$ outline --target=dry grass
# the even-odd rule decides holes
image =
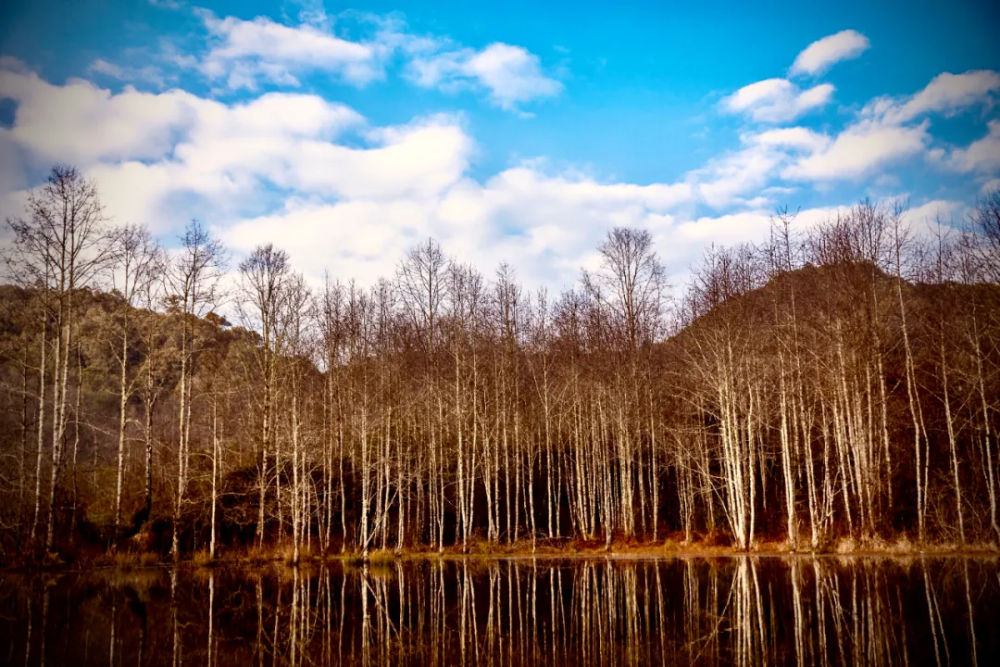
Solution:
[[[848,537],[835,541],[830,551],[839,555],[844,555],[858,552],[858,545],[852,537]]]
[[[97,566],[112,567],[122,570],[126,570],[141,566],[141,559],[139,553],[128,551],[115,551],[98,555],[90,562]]]
[[[287,543],[274,547],[272,560],[280,561],[287,565],[291,565],[295,564],[294,557],[294,547],[291,545]]]
[[[568,559],[609,558],[727,557],[747,553],[734,548],[728,536],[718,531],[695,535],[693,541],[686,541],[684,533],[678,531],[665,535],[655,542],[618,538],[608,548],[600,536],[592,539],[576,538],[521,540],[513,543],[488,541],[479,535],[472,536],[464,550],[461,544],[450,545],[441,550],[425,545],[408,546],[401,551],[390,549],[375,549],[365,557],[355,551],[318,553],[302,547],[298,564],[293,562],[294,551],[291,544],[285,543],[262,549],[253,546],[240,550],[227,550],[222,558],[209,559],[207,550],[201,550],[189,556],[185,562],[195,567],[232,566],[255,568],[282,564],[307,568],[319,563],[342,563],[345,568],[379,564],[388,565],[404,560]],[[862,541],[849,536],[834,538],[814,549],[805,541],[794,547],[786,540],[759,538],[747,552],[755,555],[826,554],[844,557],[861,555],[899,557],[966,555],[1000,558],[1000,546],[991,542],[958,543],[953,541],[919,543],[904,534],[888,539],[879,537]],[[5,564],[12,569],[62,570],[94,567],[111,568],[125,571],[156,566],[165,562],[159,553],[136,550],[121,550],[113,552],[86,552],[27,557]]]
[[[907,554],[912,553],[917,550],[906,535],[902,535],[892,542],[886,543],[884,549],[886,553],[893,554]]]
[[[237,561],[246,562],[253,565],[262,565],[270,562],[275,559],[273,553],[259,548],[259,547],[254,546],[249,548],[241,555],[237,557]]]
[[[380,563],[390,563],[395,561],[399,557],[393,551],[386,549],[385,550],[379,549],[369,553],[368,558],[368,562],[373,564]]]
[[[227,555],[223,558],[217,558],[216,562],[234,563],[257,566],[269,564],[282,563],[289,565],[295,565],[294,558],[294,546],[288,543],[262,548],[252,546],[240,551],[227,551]],[[300,547],[299,554],[299,565],[308,565],[319,561],[332,560],[344,557],[331,554],[318,554],[305,547]]]
[[[785,554],[795,553],[802,550],[801,547],[797,546],[789,540],[757,540],[751,547],[749,551],[756,553],[772,554],[776,553]]]
[[[208,567],[214,564],[215,562],[208,549],[202,549],[194,553],[191,560],[193,564],[199,567]]]
[[[161,556],[154,552],[146,552],[141,554],[140,553],[139,562],[140,566],[149,567],[157,565],[162,562]]]

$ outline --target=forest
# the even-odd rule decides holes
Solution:
[[[395,273],[369,286],[331,278],[317,282],[296,271],[286,251],[263,244],[237,263],[205,225],[193,221],[167,249],[143,226],[107,220],[96,186],[73,167],[59,167],[30,196],[23,212],[7,219],[0,293],[0,560],[71,559],[84,551],[150,553],[175,560],[273,552],[292,562],[333,554],[519,552],[587,546],[597,550],[672,543],[758,550],[848,551],[891,547],[995,548],[1000,540],[997,496],[1000,455],[1000,191],[988,192],[962,220],[913,220],[902,203],[863,201],[817,224],[804,225],[787,209],[775,211],[767,240],[706,250],[684,285],[671,285],[648,230],[612,228],[598,249],[603,263],[560,294],[524,288],[512,266],[473,268],[428,238],[399,259]]]

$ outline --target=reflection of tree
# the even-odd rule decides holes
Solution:
[[[441,667],[567,664],[577,667],[659,665],[788,665],[993,664],[998,646],[981,628],[995,623],[1000,590],[995,560],[916,560],[742,557],[729,559],[617,560],[562,562],[539,560],[445,560],[333,565],[310,569],[275,567],[248,574],[221,569],[90,573],[20,588],[6,580],[0,582],[0,606],[0,628],[0,653],[16,664],[65,664],[78,654],[88,656],[81,664],[142,664],[159,659],[178,665],[436,665]]]

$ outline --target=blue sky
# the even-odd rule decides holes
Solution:
[[[432,234],[448,252],[488,270],[509,260],[528,283],[563,287],[595,259],[594,248],[611,225],[648,227],[672,273],[681,276],[707,244],[760,239],[776,205],[802,208],[802,225],[813,224],[863,197],[907,197],[916,220],[935,215],[959,217],[983,190],[1000,184],[1000,50],[994,45],[1000,10],[995,3],[696,3],[435,3],[208,2],[87,0],[71,3],[40,0],[7,8],[0,25],[0,215],[13,215],[53,161],[74,162],[99,184],[110,217],[117,222],[145,222],[168,242],[191,216],[208,222],[238,256],[264,240],[284,246],[307,275],[355,276],[366,282],[390,272],[409,244]]]

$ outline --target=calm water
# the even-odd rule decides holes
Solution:
[[[720,559],[412,562],[382,566],[334,566],[297,571],[277,566],[254,571],[142,569],[125,572],[110,570],[52,576],[0,575],[0,665],[448,665],[686,665],[745,664],[1000,665],[1000,568],[996,559],[776,558],[741,557]]]

